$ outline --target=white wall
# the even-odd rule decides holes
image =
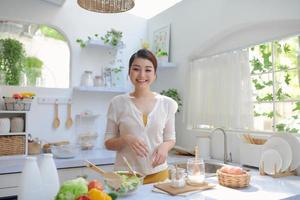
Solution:
[[[126,67],[130,55],[140,47],[140,39],[146,38],[146,20],[142,18],[136,17],[125,13],[115,14],[103,14],[86,11],[78,6],[75,0],[67,0],[61,7],[39,0],[0,0],[0,20],[13,20],[52,25],[64,33],[68,39],[71,52],[71,87],[79,85],[82,72],[88,69],[94,71],[94,74],[100,73],[100,67],[105,66],[111,58],[105,50],[97,47],[81,49],[76,42],[76,38],[86,38],[96,33],[103,35],[112,28],[123,32],[123,40],[127,47],[123,51],[124,63]],[[10,95],[15,92],[22,91],[33,91],[37,93],[37,96],[44,97],[57,97],[72,98],[73,106],[73,120],[75,115],[86,110],[91,110],[95,113],[100,113],[102,116],[98,118],[97,125],[98,132],[102,135],[99,139],[98,145],[102,145],[105,122],[105,116],[109,100],[116,94],[102,93],[75,92],[71,89],[54,89],[32,88],[10,87],[0,87],[1,96],[6,95]],[[59,105],[59,113],[61,121],[61,126],[57,129],[52,129],[52,124],[54,116],[54,105],[39,104],[35,101],[29,114],[29,123],[28,132],[35,137],[39,137],[47,141],[55,141],[65,139],[72,139],[76,131],[74,126],[70,129],[66,129],[64,124],[66,120],[66,105]]]
[[[187,92],[186,84],[189,65],[189,60],[197,58],[212,55],[234,49],[244,47],[264,41],[292,34],[300,33],[300,1],[296,0],[288,0],[284,1],[278,0],[253,0],[249,1],[233,0],[185,0],[148,21],[148,35],[151,41],[152,32],[167,24],[171,24],[171,55],[171,61],[177,64],[177,69],[160,70],[156,84],[155,89],[159,91],[163,89],[174,87],[178,89],[183,96],[183,100],[185,103]],[[187,148],[192,149],[195,144],[195,132],[186,129],[186,125],[183,119],[183,111],[177,115],[176,123],[177,137],[177,144]],[[223,150],[223,141],[219,136],[212,140],[212,157],[222,158]],[[237,144],[238,140],[236,137],[230,137],[229,142],[229,149],[232,153],[234,160],[238,161],[239,148]],[[205,93],[202,97],[205,98]]]

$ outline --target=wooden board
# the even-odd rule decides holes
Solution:
[[[187,184],[184,187],[180,188],[176,188],[171,186],[171,182],[167,183],[157,184],[155,184],[154,187],[166,192],[170,194],[171,195],[176,195],[188,192],[195,191],[200,191],[210,189],[215,187],[215,185],[210,183],[208,183],[206,182],[200,185],[194,186]]]

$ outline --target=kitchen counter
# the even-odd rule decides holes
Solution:
[[[206,179],[206,181],[212,183],[216,184],[216,188],[200,192],[197,192],[187,196],[171,196],[167,194],[163,194],[155,192],[152,193],[153,185],[142,185],[136,193],[121,199],[126,200],[151,200],[155,199],[166,200],[209,200],[213,199],[228,200],[233,200],[237,199],[242,200],[256,200],[260,199],[269,200],[275,200],[288,198],[289,200],[293,200],[300,199],[300,176],[292,176],[280,178],[273,178],[269,176],[260,176],[257,170],[251,172],[252,175],[250,185],[249,187],[242,189],[233,189],[222,186],[218,184],[217,177],[211,177]]]
[[[81,167],[85,166],[85,160],[88,160],[97,165],[111,165],[114,163],[115,157],[115,151],[111,151],[104,149],[92,149],[94,150],[90,150],[80,151],[80,152],[76,157],[67,159],[54,159],[57,168],[60,169],[79,167]],[[18,157],[12,156],[10,157],[0,158],[0,174],[19,173],[22,171],[25,159],[25,157]],[[169,154],[168,161],[170,163],[180,162],[184,162],[186,161],[188,157],[186,156],[182,156],[171,154]]]

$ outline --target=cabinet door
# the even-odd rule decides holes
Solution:
[[[83,176],[82,169],[83,168],[68,168],[66,169],[59,169],[58,172],[59,177],[60,181],[60,185],[61,184],[66,181],[69,180],[77,178]]]
[[[20,178],[21,173],[16,173],[12,174],[8,174],[0,175],[0,197],[11,196],[17,195],[18,193],[18,189]]]

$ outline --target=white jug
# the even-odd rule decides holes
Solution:
[[[40,165],[40,169],[43,185],[44,191],[45,197],[44,195],[44,200],[53,200],[58,192],[60,186],[59,183],[59,179],[57,169],[55,163],[53,159],[53,155],[51,154],[44,154],[41,156]]]
[[[26,157],[23,170],[22,170],[20,183],[20,187],[18,196],[18,200],[39,200],[44,199],[41,176],[39,168],[37,164],[36,157],[32,157],[28,156],[30,157]]]

